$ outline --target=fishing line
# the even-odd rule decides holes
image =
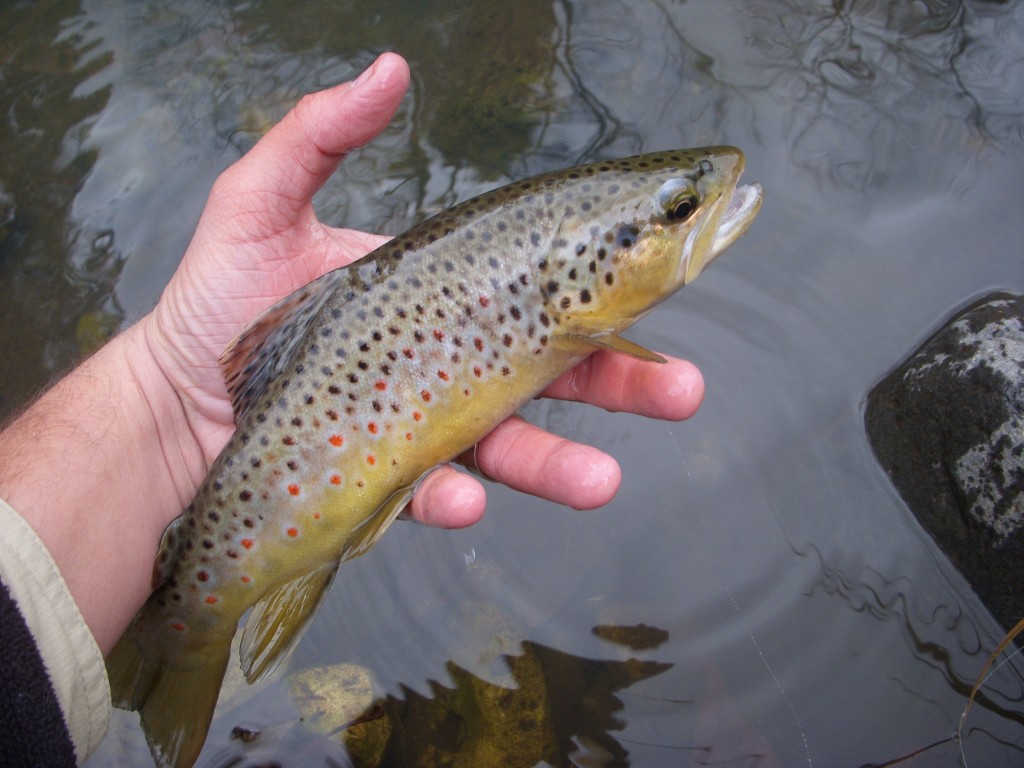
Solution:
[[[964,740],[963,729],[970,709],[974,699],[975,694],[983,688],[988,680],[1002,667],[1010,662],[1016,656],[1021,653],[1021,648],[1015,648],[1014,652],[1008,655],[992,668],[978,683],[962,714],[960,721],[952,737],[958,744],[962,760],[965,767],[967,766],[967,761],[964,749]],[[1012,635],[1008,638],[1012,641]]]
[[[724,571],[721,567],[719,559],[712,554],[712,564],[719,580],[734,610],[740,618],[743,629],[759,657],[762,664],[765,668],[782,696],[800,734],[808,767],[813,768],[813,763],[810,753],[808,740],[800,718],[782,684],[744,617],[740,606],[724,576]],[[687,464],[680,445],[670,427],[666,424],[665,428],[675,448],[683,468],[691,484],[695,482]],[[708,528],[707,522],[700,505],[696,503],[695,508],[702,527],[706,532]]]

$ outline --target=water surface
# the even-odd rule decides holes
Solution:
[[[1024,6],[997,2],[845,2],[705,0],[646,2],[241,2],[128,3],[91,1],[5,5],[0,11],[0,94],[5,122],[0,138],[0,407],[8,413],[113,331],[151,308],[188,242],[211,183],[305,92],[352,77],[385,48],[400,51],[413,65],[413,88],[386,134],[349,159],[316,200],[329,223],[395,233],[450,204],[514,178],[594,159],[672,147],[733,142],[748,154],[748,177],[764,184],[768,201],[750,233],[708,272],[631,332],[641,344],[695,360],[707,380],[707,401],[691,422],[669,425],[562,403],[534,403],[526,415],[557,432],[599,444],[624,465],[623,490],[606,509],[580,514],[494,487],[485,521],[459,533],[398,524],[368,556],[345,565],[323,610],[288,666],[256,691],[227,696],[199,765],[338,765],[348,761],[342,744],[303,725],[286,683],[289,670],[348,662],[371,672],[380,718],[393,722],[388,765],[877,765],[950,737],[975,677],[1003,633],[901,502],[871,455],[862,424],[863,402],[871,386],[958,307],[993,289],[1024,291]],[[1024,763],[1024,693],[1019,662],[995,672],[971,715],[962,749],[968,766]],[[139,763],[147,754],[134,715],[120,713],[90,768]],[[958,765],[961,747],[949,741],[921,754],[913,765]],[[641,642],[615,633],[641,624]]]

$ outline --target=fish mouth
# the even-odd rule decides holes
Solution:
[[[763,202],[763,189],[759,183],[747,184],[735,188],[718,223],[714,241],[708,262],[713,260],[739,239],[746,231],[758,212]]]
[[[688,254],[682,263],[683,284],[689,284],[714,260],[744,234],[760,209],[763,198],[763,189],[760,184],[734,186],[727,201],[723,199],[728,192],[723,192],[712,202],[710,215],[688,237],[684,252]],[[740,166],[735,175],[739,176]]]

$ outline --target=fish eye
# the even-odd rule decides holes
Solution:
[[[700,202],[699,196],[693,183],[685,179],[672,179],[664,184],[658,191],[657,196],[659,204],[669,221],[684,221],[691,216],[698,207]]]
[[[687,195],[674,202],[670,217],[676,220],[684,220],[690,216],[696,208],[698,203],[696,195]]]

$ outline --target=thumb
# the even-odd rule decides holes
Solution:
[[[384,53],[355,80],[306,96],[237,163],[222,175],[221,183],[236,194],[256,191],[273,194],[300,207],[305,206],[336,169],[348,152],[367,143],[385,127],[397,108],[409,85],[409,67],[402,57],[393,53]]]

